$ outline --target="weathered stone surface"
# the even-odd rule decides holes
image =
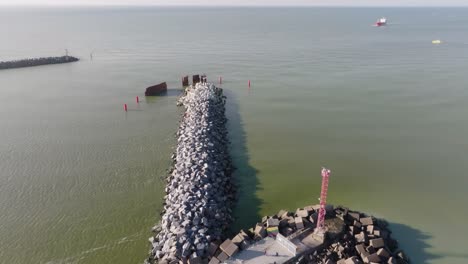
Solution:
[[[166,92],[167,92],[167,86],[166,82],[164,82],[162,83],[148,87],[145,92],[145,96],[154,96],[162,94]]]

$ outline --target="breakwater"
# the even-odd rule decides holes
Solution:
[[[232,221],[231,210],[234,200],[234,189],[231,177],[231,162],[229,154],[225,112],[225,98],[222,89],[206,83],[198,83],[187,88],[184,95],[178,101],[185,109],[177,134],[177,149],[172,157],[174,164],[167,181],[164,210],[160,224],[153,228],[155,235],[149,239],[152,247],[148,263],[170,263],[180,260],[185,261],[206,260],[208,256],[208,246],[215,241],[222,241]]]
[[[9,69],[28,67],[39,66],[44,65],[57,64],[75,62],[79,60],[78,58],[70,56],[61,56],[59,57],[48,57],[38,58],[26,59],[10,61],[4,61],[0,62],[0,70]]]
[[[411,262],[403,251],[398,248],[398,243],[391,235],[391,231],[387,222],[361,212],[353,211],[341,206],[335,207],[327,205],[325,225],[326,232],[324,239],[318,239],[314,231],[317,221],[320,204],[297,209],[294,213],[281,209],[277,214],[263,217],[261,221],[254,227],[248,230],[242,230],[231,239],[224,241],[218,248],[214,247],[212,252],[217,252],[210,258],[210,264],[226,263],[230,264],[243,263],[280,263],[343,264],[374,263],[407,264]]]

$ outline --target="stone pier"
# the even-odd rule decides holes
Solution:
[[[164,210],[160,224],[154,227],[155,235],[150,238],[152,248],[148,263],[200,263],[207,262],[209,254],[209,248],[211,244],[219,245],[232,221],[231,215],[234,199],[234,191],[231,178],[231,162],[229,154],[225,112],[225,100],[222,89],[206,83],[198,83],[188,87],[178,103],[186,108],[177,133],[177,148],[173,156],[174,166],[167,182]]]

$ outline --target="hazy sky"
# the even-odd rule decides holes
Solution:
[[[217,5],[221,6],[228,5],[271,5],[275,6],[292,5],[315,5],[338,6],[468,6],[468,0],[0,0],[0,5],[179,5]]]

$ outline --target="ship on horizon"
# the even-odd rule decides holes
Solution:
[[[377,21],[375,24],[375,26],[379,27],[387,25],[387,18],[383,17],[378,20]]]

